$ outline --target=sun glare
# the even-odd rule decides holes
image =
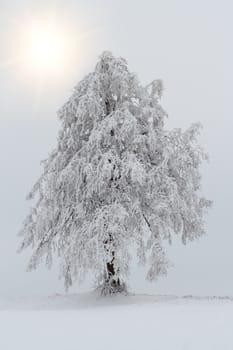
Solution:
[[[63,48],[62,41],[58,34],[51,31],[45,30],[37,30],[36,32],[32,33],[30,47],[30,54],[31,58],[37,65],[46,66],[51,66],[56,65],[60,62],[61,63],[64,53]]]
[[[55,71],[62,70],[67,63],[68,59],[68,35],[66,36],[64,32],[60,31],[56,28],[50,27],[42,24],[40,25],[35,25],[30,27],[26,34],[26,39],[24,39],[24,51],[25,61],[28,67],[34,70],[38,73],[50,73]]]

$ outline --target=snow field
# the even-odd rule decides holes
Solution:
[[[162,350],[175,349],[190,350],[206,350],[233,349],[233,304],[232,300],[206,299],[187,299],[167,297],[132,296],[124,297],[114,297],[103,300],[90,296],[58,296],[42,300],[36,303],[18,301],[14,303],[0,305],[0,350],[52,350],[130,350],[155,349]]]

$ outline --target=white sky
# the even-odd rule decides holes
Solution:
[[[214,200],[214,205],[206,220],[207,236],[197,242],[185,247],[178,243],[169,249],[169,255],[174,264],[167,277],[152,285],[144,282],[142,270],[133,269],[131,284],[135,291],[155,293],[193,294],[204,295],[208,294],[233,295],[232,212],[233,189],[232,185],[233,169],[231,152],[233,143],[232,134],[233,127],[232,108],[233,95],[232,42],[233,25],[232,18],[233,5],[231,1],[198,0],[194,1],[180,0],[147,0],[141,1],[125,0],[111,1],[107,0],[53,1],[9,1],[1,0],[0,5],[0,104],[1,108],[0,127],[0,219],[0,295],[21,295],[54,293],[62,290],[62,282],[57,281],[57,271],[47,272],[42,266],[37,272],[25,273],[28,254],[17,255],[16,251],[19,240],[16,235],[27,212],[28,204],[25,200],[26,195],[41,172],[40,161],[45,158],[55,144],[59,123],[56,117],[56,111],[68,97],[73,86],[87,73],[93,69],[99,55],[104,50],[111,50],[115,55],[124,57],[128,60],[131,70],[137,73],[142,82],[146,83],[155,78],[163,78],[165,85],[163,104],[169,114],[168,126],[187,128],[193,122],[200,121],[204,127],[201,140],[210,156],[210,163],[203,168],[203,190],[207,197]],[[75,50],[68,69],[54,77],[47,78],[41,86],[34,75],[24,74],[19,63],[6,64],[7,60],[14,58],[19,37],[19,29],[28,18],[42,18],[51,12],[55,14],[58,21],[63,19],[74,35],[72,39]],[[79,290],[78,286],[73,290]]]

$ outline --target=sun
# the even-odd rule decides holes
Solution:
[[[70,29],[69,25],[62,23],[62,21],[49,21],[35,20],[31,21],[27,21],[22,28],[19,45],[19,49],[22,65],[22,71],[29,74],[28,76],[33,76],[45,79],[48,79],[52,75],[60,78],[72,65],[74,57],[77,55],[77,49],[78,45],[72,45],[78,41],[74,39],[74,34]]]
[[[25,50],[26,60],[29,65],[40,71],[52,71],[56,70],[60,68],[65,64],[67,48],[65,37],[62,32],[55,28],[43,25],[33,25],[27,33],[27,37],[25,45],[26,46]]]
[[[29,45],[29,54],[30,58],[33,62],[39,66],[43,67],[56,65],[61,63],[62,59],[64,55],[64,44],[61,38],[58,33],[42,28],[32,32]]]

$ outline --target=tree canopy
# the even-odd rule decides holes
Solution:
[[[103,52],[93,72],[87,75],[74,89],[71,97],[58,113],[61,125],[56,147],[43,164],[43,173],[28,196],[29,200],[35,197],[34,205],[26,219],[21,231],[22,239],[20,250],[32,246],[33,253],[29,263],[29,269],[34,269],[45,257],[46,265],[51,266],[53,256],[57,254],[61,262],[61,272],[67,288],[77,279],[81,281],[90,270],[95,276],[97,283],[105,294],[123,290],[130,266],[131,254],[130,246],[136,246],[138,261],[148,267],[147,278],[153,280],[167,272],[168,262],[162,241],[168,240],[171,244],[174,234],[180,234],[183,244],[205,234],[203,216],[211,202],[201,196],[201,185],[200,164],[208,158],[196,141],[201,125],[195,124],[185,131],[180,129],[166,130],[165,125],[166,113],[161,106],[160,101],[164,87],[160,80],[155,80],[145,87],[140,83],[136,75],[130,72],[126,61],[122,58],[115,58],[110,52]]]

